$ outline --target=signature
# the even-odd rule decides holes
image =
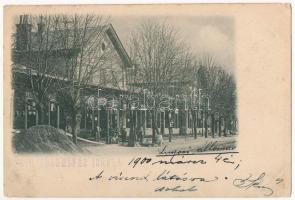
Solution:
[[[243,189],[247,190],[251,188],[253,188],[260,189],[264,191],[264,196],[269,196],[273,194],[273,189],[264,185],[263,183],[265,175],[266,175],[265,172],[262,172],[256,179],[251,173],[247,178],[243,179],[239,178],[233,180],[233,185],[241,189]]]
[[[203,146],[199,147],[193,147],[189,146],[188,148],[176,149],[168,150],[168,146],[166,144],[164,147],[160,152],[159,150],[159,155],[188,155],[200,152],[219,151],[231,151],[235,149],[236,149],[235,142],[221,143],[218,141],[209,141],[211,142],[206,142]]]

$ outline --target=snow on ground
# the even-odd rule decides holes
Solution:
[[[172,138],[172,142],[168,142],[168,138],[165,137],[163,142],[161,146],[156,145],[153,147],[144,147],[137,144],[135,147],[128,147],[126,142],[124,145],[120,144],[106,144],[102,143],[99,145],[86,145],[82,148],[84,148],[94,155],[123,155],[134,154],[138,155],[143,154],[159,154],[163,149],[166,145],[165,151],[182,150],[187,150],[201,148],[209,144],[215,143],[218,147],[231,146],[236,146],[236,136],[209,138],[200,137],[195,139],[191,136],[180,136]]]

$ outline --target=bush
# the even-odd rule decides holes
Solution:
[[[14,133],[12,142],[13,144],[14,150],[18,153],[42,152],[46,153],[55,152],[63,152],[61,153],[70,152],[82,152],[83,150],[78,146],[73,143],[71,139],[66,135],[64,131],[55,128],[51,126],[45,125],[39,125],[30,128],[19,133]]]

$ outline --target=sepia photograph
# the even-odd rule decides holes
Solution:
[[[3,65],[4,79],[3,91],[4,95],[3,135],[4,141],[4,194],[9,197],[146,197],[287,197],[291,194],[291,6],[287,4],[176,4],[116,5],[7,5],[4,9],[4,61]]]
[[[11,51],[12,58],[13,120],[13,145],[16,153],[80,152],[97,154],[147,152],[157,152],[159,146],[168,146],[167,151],[190,148],[191,153],[214,151],[235,150],[238,136],[238,123],[236,98],[234,39],[235,28],[233,18],[220,16],[198,17],[156,17],[104,16],[89,14],[81,15],[77,14],[67,15],[56,14],[44,15],[23,14],[15,17]]]

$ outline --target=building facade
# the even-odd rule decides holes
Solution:
[[[74,72],[69,71],[67,67],[67,63],[74,58],[79,58],[83,50],[72,45],[71,48],[63,48],[58,44],[46,58],[49,66],[52,69],[41,74],[38,68],[38,63],[44,56],[44,49],[38,47],[38,38],[44,37],[44,26],[41,24],[31,24],[26,16],[20,16],[20,20],[16,25],[16,32],[13,36],[14,43],[12,62],[13,60],[12,71],[13,81],[12,85],[13,93],[13,129],[26,129],[39,124],[44,124],[49,125],[66,130],[68,125],[67,114],[64,106],[59,102],[59,97],[55,91],[54,87],[48,88],[49,97],[45,108],[41,114],[37,107],[36,99],[32,93],[32,81],[36,81],[41,75],[43,81],[67,82],[67,75]],[[130,95],[138,91],[142,91],[142,86],[137,86],[134,82],[135,73],[136,69],[121,42],[112,24],[107,24],[99,28],[99,40],[95,33],[92,37],[96,39],[85,48],[94,49],[88,52],[89,64],[95,65],[107,54],[107,58],[102,65],[98,65],[89,75],[83,93],[85,100],[81,109],[82,118],[81,121],[81,129],[88,133],[92,133],[99,127],[103,133],[114,131],[119,131],[123,128],[129,129],[131,125],[131,118],[130,114],[126,109],[128,104],[120,102],[120,98],[125,95]],[[155,115],[156,126],[161,129],[161,134],[169,133],[168,129],[172,127],[172,132],[184,134],[193,133],[194,124],[196,123],[199,135],[204,135],[204,126],[211,127],[211,115],[207,115],[205,110],[201,111],[194,118],[193,115],[194,110],[181,108],[170,110],[157,109]],[[152,135],[152,114],[147,108],[141,108],[132,111],[135,115],[135,126],[143,129],[144,135]],[[111,106],[99,106],[101,101],[110,104],[114,104]],[[82,69],[82,73],[87,71],[87,63]],[[224,126],[220,120],[215,127]],[[53,38],[55,33],[50,32],[49,36]],[[40,120],[42,113],[42,123]]]

